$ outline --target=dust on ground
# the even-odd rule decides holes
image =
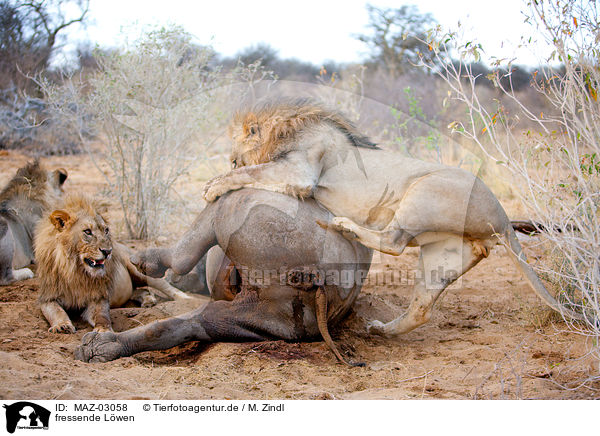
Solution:
[[[371,283],[366,286],[349,317],[332,331],[332,336],[343,352],[353,360],[365,362],[365,368],[351,368],[340,364],[322,341],[295,343],[276,341],[256,343],[189,343],[163,351],[145,352],[109,363],[89,364],[74,360],[73,353],[90,326],[76,320],[77,333],[70,335],[49,334],[47,323],[37,305],[38,283],[36,278],[0,288],[0,399],[351,399],[419,399],[528,398],[555,399],[600,398],[598,383],[572,390],[578,381],[598,373],[598,362],[586,356],[590,347],[585,338],[566,332],[566,325],[559,320],[547,321],[541,301],[527,285],[502,248],[497,246],[492,254],[446,291],[438,303],[431,320],[425,325],[394,340],[366,335],[364,323],[367,319],[391,320],[405,309],[410,299],[411,286],[408,282],[380,284],[375,278],[386,271],[413,268],[417,261],[417,250],[411,249],[398,258],[383,255],[370,272]],[[115,331],[121,331],[188,311],[206,302],[204,297],[188,302],[163,302],[152,308],[127,307],[111,310]],[[49,167],[64,167],[70,172],[66,188],[95,194],[106,188],[102,175],[86,155],[43,159]],[[0,156],[0,185],[4,184],[29,158],[11,151]],[[200,192],[200,184],[187,188]]]

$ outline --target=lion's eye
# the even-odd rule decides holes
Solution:
[[[252,126],[251,128],[250,126],[250,133],[251,135],[255,135],[257,131],[255,127],[256,126]]]
[[[107,236],[109,232],[109,230],[108,226],[107,228],[105,228],[104,232]]]
[[[93,235],[92,234],[92,230],[90,229],[87,229],[83,230],[83,233],[89,236]]]
[[[235,168],[233,169],[237,168],[237,160],[235,159],[233,160],[232,161],[232,168]]]

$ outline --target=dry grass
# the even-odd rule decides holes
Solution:
[[[439,48],[443,44],[464,59],[478,59],[480,46],[475,43],[465,44],[455,33],[436,35],[430,42],[437,54],[436,62],[423,64],[445,80],[451,90],[450,98],[466,109],[467,121],[457,120],[450,125],[453,131],[475,142],[488,159],[496,162],[510,172],[516,193],[530,217],[537,221],[542,241],[548,252],[538,264],[538,270],[550,283],[563,305],[581,314],[582,321],[566,320],[571,330],[589,337],[592,351],[600,358],[598,343],[600,336],[600,214],[600,105],[597,99],[597,87],[600,82],[600,71],[596,68],[600,59],[594,39],[598,21],[597,4],[561,1],[554,3],[530,2],[529,18],[538,26],[540,33],[555,49],[553,56],[564,64],[561,68],[544,67],[534,76],[533,85],[552,110],[545,113],[538,113],[520,100],[520,95],[498,75],[494,78],[498,92],[511,101],[514,110],[510,111],[499,102],[494,106],[486,105],[476,86],[477,79],[469,64],[448,59]],[[536,127],[522,130],[523,120]]]

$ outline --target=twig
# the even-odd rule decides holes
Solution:
[[[408,381],[419,379],[426,377],[430,374],[434,372],[434,370],[432,370],[422,375],[406,379],[398,381],[397,383],[402,383]]]

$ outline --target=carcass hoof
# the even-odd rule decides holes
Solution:
[[[130,258],[131,263],[143,274],[155,278],[162,278],[165,274],[168,268],[160,262],[160,255],[157,249],[147,249],[147,250],[133,254]]]
[[[75,359],[87,362],[107,362],[121,357],[123,348],[121,343],[118,342],[116,334],[110,331],[102,332],[93,331],[84,335],[82,339],[82,343],[75,351]]]

